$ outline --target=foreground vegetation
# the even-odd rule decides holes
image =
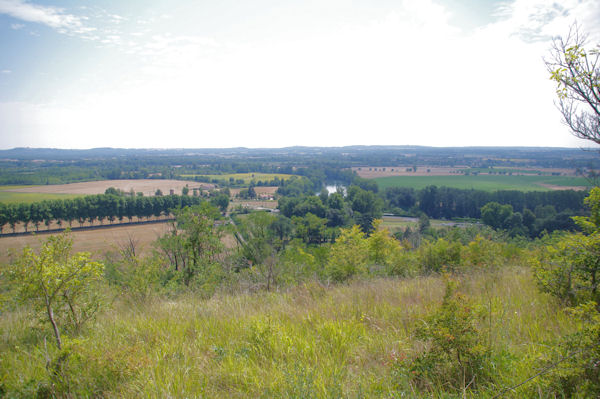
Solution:
[[[596,312],[586,301],[596,296],[580,284],[587,281],[586,268],[574,268],[575,286],[565,286],[557,265],[569,258],[560,245],[576,235],[549,237],[533,246],[510,242],[486,228],[451,229],[398,241],[376,221],[369,237],[356,226],[342,230],[333,244],[309,245],[300,240],[281,240],[276,216],[261,212],[240,217],[235,232],[239,247],[229,252],[219,240],[228,227],[213,222],[221,217],[217,209],[205,204],[176,211],[176,228],[158,241],[155,255],[137,257],[134,244],[107,258],[102,266],[84,254],[69,255],[69,236],[52,236],[38,254],[26,248],[16,264],[2,268],[4,307],[0,323],[0,391],[7,397],[316,397],[493,397],[500,393],[506,397],[590,396],[599,387],[582,385],[587,366],[577,363],[564,369],[549,365],[583,357],[581,348],[564,352],[561,346],[571,338],[596,343],[596,333],[574,319],[563,304],[590,306],[580,311],[593,318]],[[595,232],[600,198],[595,191],[593,217],[579,220]],[[516,386],[545,368],[545,372],[524,385]],[[547,244],[555,248],[548,263]],[[560,292],[577,293],[574,297],[561,297]]]
[[[133,397],[373,397],[442,395],[447,389],[439,382],[429,383],[411,370],[411,362],[423,349],[423,342],[414,332],[441,303],[445,287],[444,278],[438,276],[410,279],[379,279],[329,287],[310,282],[280,293],[231,294],[221,293],[208,300],[189,294],[172,299],[155,297],[142,303],[118,298],[111,311],[103,314],[79,336],[65,342],[65,346],[74,356],[68,366],[68,386],[72,394]],[[572,330],[564,313],[555,301],[537,291],[528,270],[518,267],[477,273],[460,278],[460,292],[469,297],[474,311],[481,316],[477,326],[482,332],[480,345],[491,351],[487,372],[493,373],[493,383],[478,385],[476,397],[490,396],[531,374],[537,361],[547,353],[546,346]],[[43,344],[48,332],[32,319],[28,311],[21,308],[5,314],[2,319],[2,387],[9,396],[28,397],[49,388],[51,380],[45,368],[46,356],[57,357],[57,350]],[[541,385],[539,381],[510,394],[517,398]],[[459,397],[462,383],[455,381],[452,391]]]

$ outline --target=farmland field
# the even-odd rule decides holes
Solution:
[[[194,175],[191,174],[187,175],[181,175],[181,177],[198,177],[202,176],[210,179],[227,180],[231,178],[235,180],[244,180],[244,184],[249,184],[252,180],[259,181],[269,181],[275,179],[276,177],[282,180],[288,179],[294,175],[288,174],[283,174],[261,173],[237,173],[235,174],[209,175],[200,175],[202,174]]]
[[[147,196],[153,196],[158,188],[165,194],[169,194],[170,190],[174,190],[174,194],[181,194],[183,187],[188,186],[190,190],[194,188],[200,188],[207,189],[214,188],[214,185],[206,183],[201,183],[179,180],[145,179],[137,180],[108,180],[66,184],[54,185],[22,186],[0,186],[0,200],[3,200],[3,196],[10,200],[10,198],[16,198],[11,202],[21,202],[19,198],[21,194],[29,194],[20,197],[27,199],[31,198],[30,202],[46,199],[65,198],[69,198],[60,195],[70,194],[71,198],[78,195],[84,195],[103,194],[107,188],[114,187],[125,192],[133,191],[142,193]]]
[[[15,190],[16,186],[0,186],[0,202],[5,203],[29,203],[46,200],[65,199],[71,199],[80,195],[75,194],[53,193],[20,192],[8,191],[9,190]],[[39,187],[37,186],[19,186],[19,188],[32,187]]]
[[[589,182],[584,177],[554,176],[522,175],[450,175],[446,176],[399,176],[374,178],[381,190],[390,187],[408,187],[416,189],[421,189],[430,185],[443,186],[462,189],[474,189],[487,191],[506,190],[533,191],[547,191],[561,189],[574,189],[578,190],[590,188]]]

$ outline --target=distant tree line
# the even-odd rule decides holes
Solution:
[[[183,207],[199,204],[204,200],[200,197],[180,195],[157,196],[149,197],[140,196],[132,197],[109,194],[100,194],[62,200],[48,200],[31,203],[5,204],[0,202],[0,234],[4,231],[5,226],[9,225],[14,233],[17,224],[21,223],[26,231],[33,225],[37,231],[42,223],[48,228],[54,220],[60,227],[65,221],[70,227],[74,221],[81,226],[86,222],[93,224],[97,221],[102,224],[107,219],[111,224],[116,220],[122,222],[125,218],[132,222],[133,217],[146,218],[153,216],[169,215],[171,210]]]
[[[580,214],[584,212],[583,199],[588,195],[586,191],[563,190],[542,192],[538,191],[526,192],[511,190],[504,190],[492,192],[477,190],[468,190],[444,187],[430,186],[420,190],[396,187],[387,189],[382,193],[386,203],[386,208],[391,211],[395,209],[415,213],[420,211],[432,218],[442,218],[446,219],[457,218],[481,218],[481,208],[488,203],[496,202],[502,205],[510,205],[513,211],[523,213],[526,209],[533,210],[539,207],[552,206],[557,213],[566,212],[572,214]]]

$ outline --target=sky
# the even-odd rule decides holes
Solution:
[[[543,61],[549,54],[552,39],[567,34],[574,21],[588,34],[590,47],[600,43],[600,1],[596,0],[235,0],[127,0],[72,1],[66,0],[0,0],[0,147],[92,148],[97,147],[142,148],[202,148],[374,145],[473,146],[537,146],[588,147],[589,143],[572,137],[555,105],[556,90]]]

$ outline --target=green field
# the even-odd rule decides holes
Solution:
[[[532,191],[550,191],[551,189],[542,185],[562,186],[566,189],[574,186],[590,188],[591,187],[588,181],[582,177],[554,176],[529,176],[515,175],[511,176],[501,175],[451,175],[449,176],[403,176],[383,177],[374,179],[377,183],[380,189],[385,189],[389,187],[408,187],[416,189],[421,189],[431,185],[451,187],[461,189],[474,189],[486,191],[507,190]]]
[[[37,202],[45,200],[65,199],[69,199],[81,196],[76,194],[67,194],[45,193],[26,193],[6,191],[5,190],[22,188],[31,186],[0,186],[0,202],[5,203],[28,203]]]
[[[239,173],[233,174],[211,175],[189,174],[181,175],[181,177],[186,178],[191,178],[203,176],[209,178],[209,179],[228,180],[232,178],[235,180],[244,180],[244,184],[249,184],[252,180],[259,181],[269,181],[275,179],[276,177],[282,180],[289,179],[294,175],[288,174],[260,173],[256,173]]]

